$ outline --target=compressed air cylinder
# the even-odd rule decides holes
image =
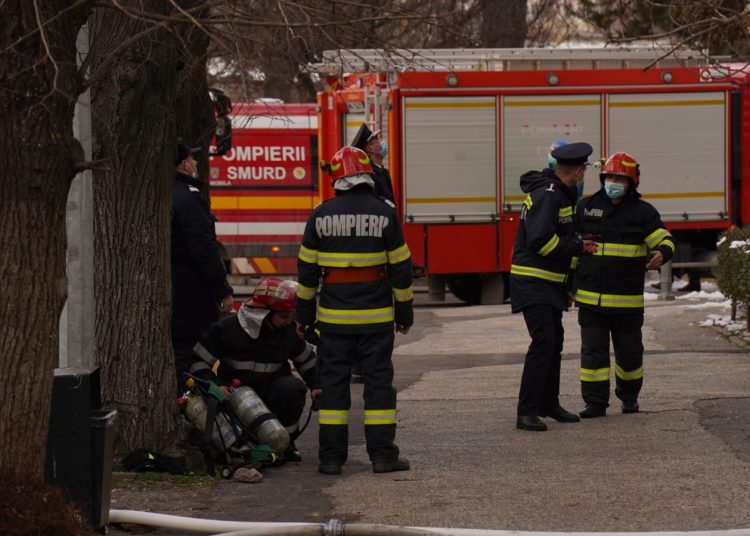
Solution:
[[[230,406],[235,414],[254,436],[258,442],[267,444],[277,452],[283,452],[289,446],[290,440],[289,434],[268,408],[254,390],[246,386],[242,386],[234,389],[228,399]]]
[[[207,413],[208,409],[206,404],[201,395],[194,394],[186,398],[183,408],[185,415],[190,423],[202,432],[205,431]],[[237,437],[233,428],[223,414],[217,413],[213,429],[212,438],[212,442],[214,446],[222,451],[226,448],[229,448],[237,442]]]

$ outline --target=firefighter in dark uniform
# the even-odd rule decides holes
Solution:
[[[575,216],[577,227],[581,232],[596,236],[598,251],[596,255],[579,259],[575,275],[575,296],[582,339],[580,380],[585,409],[579,413],[582,418],[604,417],[609,402],[610,382],[610,336],[615,355],[616,396],[622,401],[622,413],[635,413],[639,411],[638,397],[643,381],[643,348],[641,331],[644,315],[644,279],[647,270],[658,268],[672,257],[675,247],[672,237],[665,228],[656,209],[642,199],[637,189],[640,181],[640,166],[632,156],[618,151],[603,164],[600,175],[602,187],[597,193],[579,202]]]
[[[358,130],[354,137],[351,145],[360,149],[367,153],[370,158],[375,186],[374,187],[374,196],[386,199],[391,203],[395,203],[392,182],[388,169],[384,167],[384,160],[387,155],[388,148],[387,142],[381,139],[381,130],[372,131],[367,125],[363,123]]]
[[[286,461],[302,461],[293,441],[299,434],[298,422],[304,409],[308,388],[313,399],[320,395],[317,360],[314,348],[300,336],[293,318],[297,305],[297,282],[273,278],[267,278],[259,282],[252,295],[236,314],[230,315],[211,325],[194,348],[194,359],[188,373],[203,379],[211,378],[221,386],[230,386],[236,380],[254,390],[289,433],[291,442],[283,456]],[[305,383],[293,375],[289,362],[290,360]],[[215,377],[211,372],[215,368]]]
[[[409,470],[409,461],[399,458],[399,450],[394,442],[396,430],[396,392],[392,384],[394,371],[391,358],[394,344],[394,330],[406,334],[413,322],[412,266],[410,252],[404,240],[399,221],[393,208],[373,195],[372,169],[367,154],[349,145],[337,151],[328,167],[336,195],[315,208],[306,225],[298,259],[298,321],[305,326],[315,325],[320,334],[319,358],[322,390],[319,415],[319,472],[326,474],[340,474],[348,455],[348,416],[351,403],[349,382],[353,365],[361,363],[364,380],[364,420],[367,451],[375,473]],[[316,291],[322,278],[319,303],[316,308]]]
[[[512,313],[522,312],[532,340],[525,359],[518,402],[516,427],[523,430],[544,431],[548,427],[539,417],[550,417],[559,422],[577,422],[580,418],[561,407],[559,401],[559,387],[561,356],[564,335],[561,312],[568,309],[570,299],[565,285],[573,256],[594,253],[596,246],[592,240],[583,240],[574,230],[573,213],[577,199],[576,185],[583,180],[588,158],[593,148],[587,143],[570,143],[557,148],[550,154],[558,161],[556,170],[530,171],[521,176],[521,189],[528,195],[523,203],[513,254],[510,281]]]

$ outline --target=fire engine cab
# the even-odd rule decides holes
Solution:
[[[450,289],[457,297],[471,303],[501,303],[506,295],[506,284],[523,195],[518,178],[526,171],[546,167],[550,145],[557,139],[589,142],[594,148],[593,161],[621,150],[634,156],[641,163],[641,195],[656,207],[679,243],[675,263],[709,262],[718,234],[732,225],[750,222],[750,175],[741,165],[741,154],[748,149],[750,111],[745,74],[711,66],[702,53],[686,50],[667,52],[649,48],[611,49],[472,49],[395,51],[387,54],[379,50],[328,51],[313,69],[326,77],[327,89],[318,95],[321,158],[328,160],[339,147],[349,144],[360,123],[382,131],[389,144],[388,167],[393,178],[397,206],[414,262],[429,277],[430,290]],[[585,176],[585,196],[600,188],[598,169],[591,167]],[[321,177],[321,194],[325,198],[331,195],[329,182]]]
[[[212,209],[218,220],[216,225],[217,237],[230,260],[230,272],[238,282],[267,275],[296,274],[296,260],[306,220],[312,209],[318,202],[317,113],[315,104],[289,104],[273,99],[262,99],[251,103],[235,104],[230,114],[232,129],[232,147],[224,155],[211,157],[209,165]]]

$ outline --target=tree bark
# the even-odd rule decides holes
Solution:
[[[106,170],[94,170],[94,227],[97,262],[95,269],[96,325],[96,356],[102,368],[103,395],[106,403],[119,409],[119,440],[115,449],[119,455],[140,447],[168,450],[175,442],[178,413],[175,398],[176,386],[170,332],[171,318],[170,233],[172,176],[174,172],[175,136],[174,106],[177,78],[176,47],[174,35],[164,30],[154,31],[150,24],[111,9],[97,9],[91,19],[91,52],[96,59],[92,64],[94,80],[98,80],[92,88],[92,110],[94,138],[94,159],[106,160]],[[159,0],[143,0],[140,8],[153,13],[167,14],[170,4]],[[106,76],[98,77],[97,68],[105,62]],[[127,40],[134,40],[126,49],[118,50],[118,46]]]
[[[178,50],[177,94],[174,110],[178,136],[182,137],[188,146],[201,146],[203,150],[197,155],[199,175],[205,183],[201,191],[201,195],[210,203],[208,184],[209,180],[208,149],[212,140],[216,123],[208,90],[207,73],[207,63],[209,39],[204,31],[192,24],[186,24],[175,30],[180,32],[182,45]],[[204,4],[204,0],[183,1],[183,9],[194,8]],[[208,14],[205,9],[195,15],[196,19],[201,20]]]
[[[479,12],[482,18],[479,34],[479,42],[481,47],[494,48],[520,48],[524,47],[527,30],[526,18],[527,12],[527,0],[480,0]]]
[[[81,159],[83,152],[72,131],[73,112],[80,85],[74,54],[77,30],[85,20],[90,5],[82,4],[66,11],[67,1],[42,1],[34,3],[17,0],[3,2],[0,29],[0,138],[5,141],[1,150],[0,187],[4,193],[0,200],[2,298],[0,304],[3,326],[0,333],[0,368],[2,372],[3,397],[0,406],[0,478],[19,477],[27,481],[43,481],[53,373],[58,357],[59,316],[65,299],[65,210],[68,188],[75,175],[74,163]]]

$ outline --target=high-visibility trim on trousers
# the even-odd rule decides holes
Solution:
[[[630,371],[626,371],[616,364],[616,376],[622,380],[629,381],[641,379],[643,378],[643,366],[639,367],[634,370]]]
[[[331,410],[319,409],[319,425],[348,425],[348,420],[349,410]]]
[[[610,367],[595,369],[591,369],[581,368],[579,377],[580,381],[585,382],[596,382],[609,381],[610,377]]]
[[[377,410],[365,410],[364,415],[364,425],[381,425],[396,424],[396,409],[379,409]]]

